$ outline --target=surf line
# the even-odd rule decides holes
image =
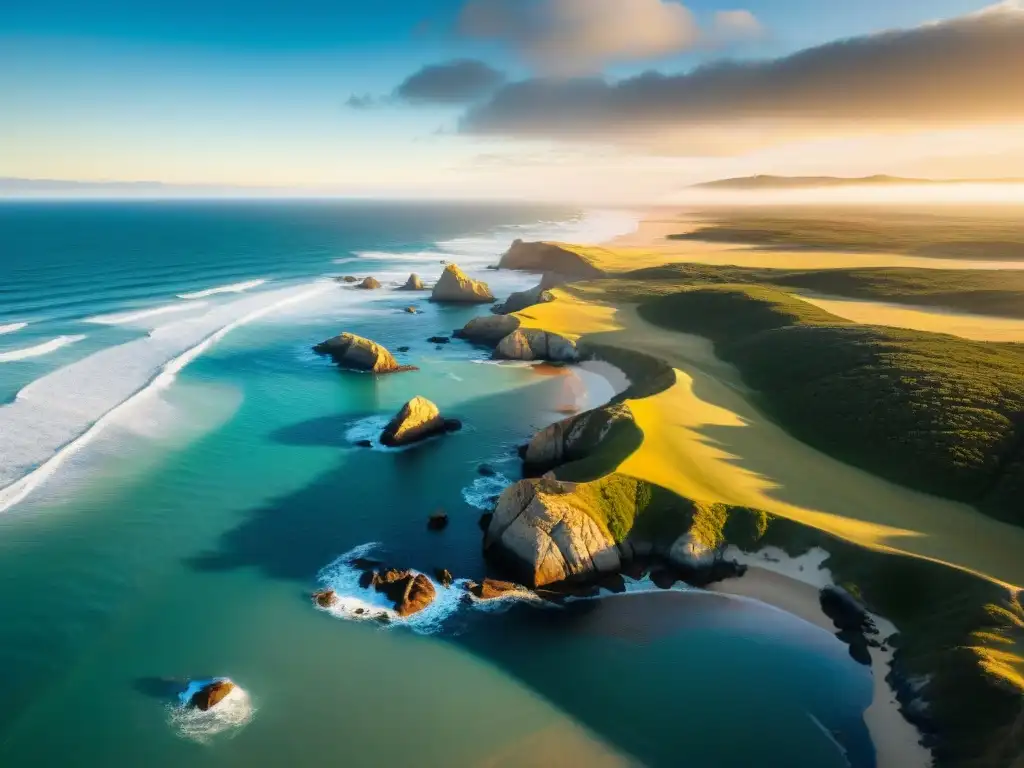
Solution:
[[[171,384],[178,373],[231,331],[287,306],[303,301],[332,289],[333,285],[318,285],[311,289],[256,310],[224,326],[181,354],[165,363],[156,375],[125,400],[104,413],[82,433],[61,447],[48,459],[29,473],[0,490],[0,512],[5,511],[23,500],[55,474],[65,461],[88,445],[116,416],[142,401],[149,395]]]

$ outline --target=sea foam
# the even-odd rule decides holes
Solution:
[[[87,338],[83,335],[63,335],[46,342],[30,347],[0,353],[0,363],[17,361],[46,355],[63,347],[77,342]]]
[[[2,335],[15,332],[24,328],[29,324],[25,322],[17,322],[1,325],[0,326],[0,335]]]
[[[178,298],[189,300],[198,299],[219,294],[232,293],[240,293],[262,285],[268,282],[264,279],[256,279],[243,282],[210,288],[194,292],[178,294]]]
[[[186,311],[194,311],[199,308],[207,306],[208,302],[197,300],[186,303],[176,303],[148,309],[130,312],[102,315],[86,318],[83,322],[106,325],[117,325],[130,324],[148,318]]]
[[[320,283],[271,291],[219,305],[198,316],[170,323],[153,330],[148,336],[103,350],[37,379],[21,390],[13,402],[0,407],[0,456],[5,457],[0,469],[0,512],[19,502],[54,474],[67,459],[82,449],[124,409],[132,406],[156,388],[170,385],[177,373],[231,331],[290,304],[309,300],[333,287],[329,284]]]
[[[180,694],[178,704],[170,708],[169,721],[182,737],[203,744],[209,743],[214,737],[225,732],[237,730],[250,722],[255,712],[250,696],[244,689],[237,685],[216,705],[204,712],[188,705],[193,695],[207,685],[217,681],[227,681],[229,678],[213,678],[190,682],[188,687]]]

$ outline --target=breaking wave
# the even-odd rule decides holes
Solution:
[[[1,325],[0,326],[0,335],[2,335],[15,332],[24,328],[29,324],[25,322],[17,322]]]
[[[214,678],[205,680],[193,681],[179,696],[179,704],[170,708],[169,721],[182,737],[205,745],[219,734],[239,729],[251,721],[255,712],[250,696],[244,689],[237,685],[219,702],[208,710],[204,711],[188,706],[192,696],[206,685],[216,681],[227,681],[229,678]]]
[[[77,342],[87,338],[83,335],[63,335],[46,342],[30,347],[0,353],[0,362],[11,362],[46,355],[63,347]]]
[[[230,293],[240,293],[262,285],[268,282],[264,279],[256,279],[248,281],[216,287],[194,292],[178,294],[179,298],[188,300],[199,299],[219,294]]]
[[[159,327],[143,338],[108,348],[35,380],[20,391],[14,401],[0,408],[0,455],[6,459],[0,470],[0,512],[21,501],[54,474],[66,460],[87,445],[112,419],[156,389],[171,384],[176,374],[231,331],[286,306],[309,299],[332,288],[329,284],[320,283],[270,292],[224,304],[198,316]]]
[[[177,303],[149,309],[131,312],[102,315],[86,318],[83,322],[106,325],[117,325],[133,323],[143,319],[163,315],[185,311],[193,311],[198,308],[207,306],[207,302],[197,300],[186,303]]]

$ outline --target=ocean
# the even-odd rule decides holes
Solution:
[[[0,691],[0,766],[212,765],[485,766],[874,766],[874,752],[861,716],[871,697],[871,677],[829,633],[761,603],[687,589],[578,602],[560,610],[522,601],[475,607],[448,590],[424,615],[384,625],[313,607],[310,591],[332,585],[349,601],[363,599],[344,556],[363,551],[429,574],[440,566],[467,580],[484,575],[478,519],[489,497],[520,476],[514,447],[568,406],[594,407],[614,393],[596,373],[491,362],[486,351],[458,341],[437,347],[426,338],[449,333],[488,308],[434,306],[418,295],[388,291],[414,271],[430,282],[453,260],[502,296],[537,283],[535,276],[489,270],[514,237],[600,243],[636,225],[630,213],[529,206],[333,201],[90,202],[0,203]],[[424,395],[465,424],[463,431],[402,451],[359,448],[410,396]],[[420,370],[386,377],[341,373],[310,347],[344,330],[379,341]],[[188,683],[227,676],[242,687],[217,716],[195,716],[178,705]],[[376,276],[386,289],[359,292],[332,279],[345,274]],[[428,532],[425,519],[440,508],[452,519],[444,533]],[[498,474],[484,478],[477,469],[486,462]]]

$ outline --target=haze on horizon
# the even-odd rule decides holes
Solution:
[[[1024,177],[1024,1],[985,4],[972,0],[865,0],[854,8],[829,7],[809,0],[688,0],[393,0],[386,12],[317,0],[292,7],[243,5],[237,0],[186,0],[160,12],[118,0],[98,0],[87,8],[74,0],[44,0],[5,11],[0,51],[0,196],[345,196],[564,200],[582,203],[684,202],[692,198],[691,183],[746,175],[867,176],[878,174],[933,179]],[[1023,202],[1022,186],[974,184],[829,192],[836,199]],[[25,184],[24,180],[58,180],[56,185]]]

